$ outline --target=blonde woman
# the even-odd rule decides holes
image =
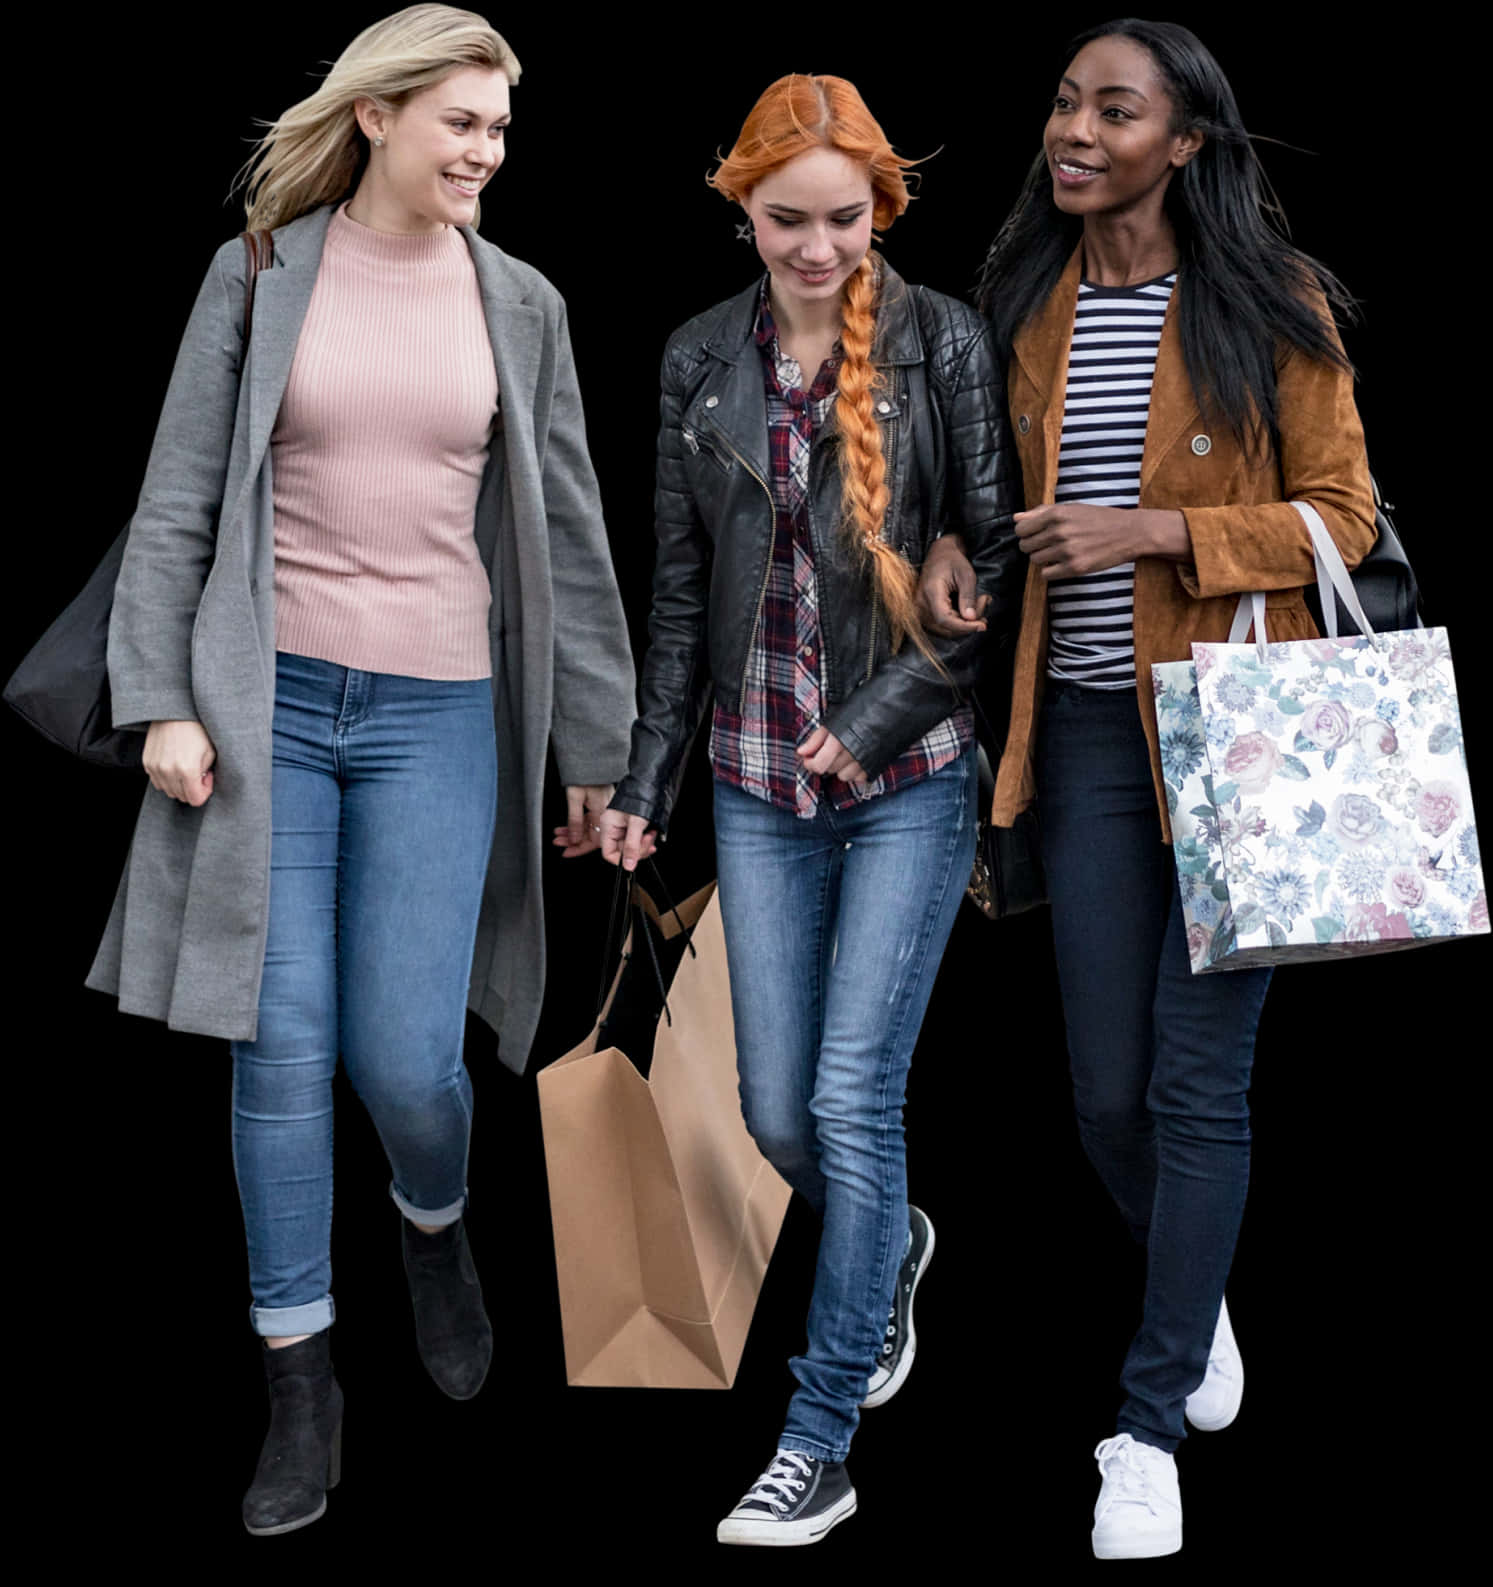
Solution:
[[[232,1041],[234,1158],[248,1242],[253,1328],[263,1340],[272,1419],[242,1514],[252,1534],[289,1532],[318,1518],[339,1475],[342,1398],[329,1359],[333,1075],[339,1055],[388,1152],[421,1360],[445,1394],[470,1399],[486,1376],[493,1343],[463,1219],[472,1094],[461,1051],[468,1005],[498,1029],[506,1064],[523,1069],[544,985],[539,809],[548,748],[567,788],[568,816],[554,838],[568,857],[588,852],[625,755],[634,676],[584,433],[562,299],[538,273],[476,236],[478,196],[501,165],[518,60],[480,15],[420,4],[372,26],[350,44],[318,90],[270,127],[249,170],[248,227],[273,231],[274,266],[258,275],[250,341],[244,346],[245,252],[235,240],[214,258],[181,343],[118,583],[108,649],[115,722],[144,730],[147,792],[118,898],[88,984],[118,995],[120,1009]]]
[[[803,1355],[790,1363],[797,1381],[773,1460],[716,1532],[726,1544],[813,1544],[857,1507],[844,1462],[862,1409],[883,1404],[902,1388],[914,1358],[912,1299],[934,1249],[932,1222],[908,1202],[901,1108],[912,1050],[972,861],[977,793],[971,712],[960,691],[974,680],[984,635],[935,642],[924,636],[913,606],[916,568],[941,526],[959,527],[993,602],[993,633],[1015,618],[1014,477],[998,366],[986,322],[966,305],[905,283],[870,245],[908,205],[904,167],[853,85],[839,77],[794,75],[777,80],[758,100],[712,184],[744,209],[765,274],[674,332],[664,356],[656,503],[658,549],[647,660],[629,770],[603,820],[603,855],[632,869],[668,823],[685,749],[709,706],[717,854],[744,1118],[765,1156],[824,1219]]]

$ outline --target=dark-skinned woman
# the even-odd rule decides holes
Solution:
[[[1193,977],[1171,853],[1150,664],[1188,658],[1193,640],[1225,640],[1240,591],[1266,590],[1273,640],[1313,636],[1302,587],[1314,577],[1311,543],[1293,499],[1314,505],[1351,568],[1374,542],[1372,494],[1351,376],[1331,315],[1352,307],[1332,274],[1288,244],[1264,217],[1263,179],[1225,76],[1205,47],[1181,26],[1125,19],[1077,39],[1062,70],[1039,157],[985,261],[981,298],[1008,363],[1007,391],[1028,508],[1016,521],[1029,568],[1015,661],[1010,727],[998,773],[991,819],[1003,826],[1037,798],[1079,1131],[1086,1152],[1147,1259],[1143,1312],[1123,1367],[1117,1430],[1095,1450],[1102,1478],[1092,1542],[1099,1558],[1151,1557],[1180,1550],[1182,1513],[1174,1453],[1186,1429],[1218,1430],[1234,1419],[1244,1370],[1222,1301],[1246,1196],[1250,1145],[1247,1094],[1268,969]],[[955,535],[931,551],[919,590],[926,627],[950,635],[980,624],[983,598]]]

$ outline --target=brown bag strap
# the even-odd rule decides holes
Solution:
[[[267,230],[243,231],[240,235],[244,244],[247,258],[243,330],[243,345],[247,349],[251,332],[253,307],[257,278],[261,270],[271,268],[274,261],[273,235]]]

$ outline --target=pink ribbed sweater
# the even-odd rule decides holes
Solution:
[[[475,271],[465,241],[454,227],[414,237],[378,232],[350,220],[340,208],[333,217],[272,439],[277,649],[365,670],[436,679],[477,679],[492,673],[487,626],[491,586],[473,537],[475,510],[498,405],[497,379]]]

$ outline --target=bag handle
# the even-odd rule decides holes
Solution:
[[[1303,500],[1293,500],[1291,504],[1303,519],[1313,544],[1317,583],[1327,637],[1338,638],[1338,616],[1333,594],[1335,590],[1362,634],[1372,639],[1375,633],[1365,613],[1340,552],[1316,508]]]
[[[667,989],[645,912],[636,899],[637,873],[626,869],[619,864],[616,869],[606,936],[604,941],[600,978],[593,1025],[599,1020],[607,995],[609,966],[619,913],[619,901],[626,897],[620,912],[625,924],[636,910],[639,927],[647,946],[661,1000],[663,1013],[667,1024],[673,1025],[667,998]],[[643,863],[648,864],[655,884],[683,934],[685,948],[691,957],[698,957],[692,941],[693,928],[686,926],[664,883],[655,862],[650,858]]]
[[[1375,635],[1338,548],[1316,508],[1302,499],[1290,502],[1300,515],[1313,545],[1315,572],[1326,637],[1339,638],[1339,627],[1334,591],[1363,635],[1372,639]],[[1255,591],[1240,594],[1227,642],[1235,644],[1246,642],[1252,625],[1258,654],[1262,661],[1266,657],[1265,598],[1263,592]]]

